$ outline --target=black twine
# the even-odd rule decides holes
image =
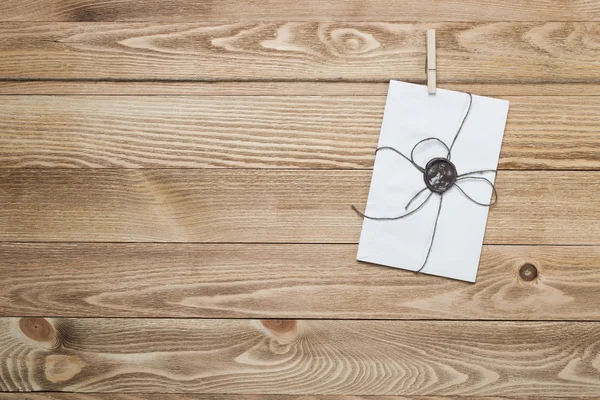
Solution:
[[[421,272],[426,265],[431,253],[437,229],[439,217],[441,212],[443,199],[443,194],[452,187],[456,186],[469,200],[478,205],[488,207],[496,204],[498,195],[495,186],[489,179],[479,176],[471,176],[477,174],[492,173],[497,174],[497,170],[488,169],[468,172],[457,176],[451,187],[439,194],[440,200],[432,232],[431,238],[425,258],[420,268],[414,272]],[[409,157],[392,147],[384,146],[377,148],[375,154],[381,150],[390,150],[401,156],[413,165],[420,173],[425,173],[426,169],[417,164],[414,160],[414,153],[416,148],[420,145],[428,141],[436,141],[442,144],[448,151],[445,158],[449,161],[451,160],[451,152],[470,112],[473,100],[472,94],[468,93],[469,97],[469,104],[450,146],[449,147],[440,139],[433,137],[428,137],[417,142],[413,147]],[[386,221],[400,220],[413,214],[422,208],[430,199],[434,193],[429,187],[425,187],[417,192],[408,202],[405,206],[406,213],[392,217],[378,217],[368,216],[359,210],[353,205],[350,207],[360,216],[371,220]],[[474,199],[465,192],[457,182],[471,180],[483,181],[491,186],[492,190],[492,197],[489,203],[483,203]],[[430,191],[429,195],[415,208],[408,212],[408,210],[412,203],[424,192],[429,189]]]

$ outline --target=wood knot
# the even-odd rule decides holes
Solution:
[[[370,52],[380,47],[380,44],[371,34],[351,28],[339,28],[333,30],[331,33],[331,42],[335,54],[341,56],[362,54]]]
[[[529,263],[525,263],[524,265],[520,267],[519,271],[519,275],[522,280],[527,282],[534,281],[538,276],[538,271],[534,264]]]
[[[83,368],[85,364],[79,356],[56,355],[49,355],[45,360],[45,375],[47,380],[54,383],[68,381],[77,375]]]
[[[346,39],[346,40],[345,44],[348,49],[355,51],[359,49],[361,45],[361,42],[356,38],[352,38],[354,37]]]
[[[276,338],[279,343],[290,343],[296,340],[298,336],[298,330],[297,321],[293,320],[261,320],[261,323],[264,328],[266,328],[269,333]]]
[[[58,343],[57,334],[55,329],[49,321],[43,318],[23,318],[19,320],[19,328],[27,337],[34,341],[48,343]]]
[[[292,320],[261,320],[262,325],[267,329],[274,333],[279,335],[288,333],[296,330],[296,321]]]

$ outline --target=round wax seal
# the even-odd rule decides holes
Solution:
[[[445,158],[432,158],[427,164],[424,173],[424,179],[426,186],[433,192],[442,194],[449,189],[455,183],[457,176],[456,168],[452,162]]]

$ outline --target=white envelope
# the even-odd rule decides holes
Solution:
[[[436,95],[429,95],[426,86],[393,81],[390,83],[378,147],[390,146],[408,156],[416,143],[427,137],[436,137],[450,147],[453,139],[468,108],[470,96],[466,93],[437,89]],[[473,203],[455,186],[444,193],[436,231],[430,254],[421,272],[475,283],[489,208]],[[441,196],[435,192],[421,209],[403,219],[388,221],[364,219],[358,250],[357,260],[414,271],[422,267],[428,251]],[[471,109],[451,153],[451,160],[459,174],[480,170],[497,169],[498,162],[509,106],[508,101],[473,95]],[[365,214],[374,217],[391,217],[406,213],[405,205],[421,189],[426,187],[422,172],[401,156],[392,151],[379,151],[376,156]],[[489,203],[492,195],[492,187],[481,180],[464,180],[459,184],[469,196],[482,203]],[[423,168],[431,158],[447,156],[447,150],[437,142],[429,141],[415,148],[415,162]],[[414,202],[415,206],[431,192],[427,190]],[[480,174],[494,183],[495,173]],[[498,192],[498,202],[502,202],[502,193]]]

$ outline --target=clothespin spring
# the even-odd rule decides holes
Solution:
[[[425,66],[427,77],[427,85],[429,94],[436,94],[436,42],[435,29],[428,29],[427,34],[426,65]]]

